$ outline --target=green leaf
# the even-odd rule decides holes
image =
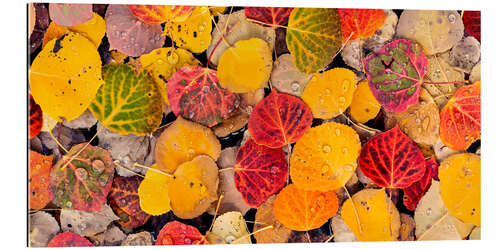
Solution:
[[[340,20],[338,15],[336,9],[322,8],[295,8],[290,15],[288,25],[286,40],[287,46],[293,56],[293,60],[297,68],[301,71],[308,74],[313,73],[325,67],[330,63],[341,46],[342,37]]]
[[[90,109],[93,114],[104,126],[117,133],[122,134],[128,134],[143,135],[153,132],[160,124],[162,117],[162,100],[158,89],[154,82],[149,76],[144,73],[137,74],[131,66],[120,64],[108,65],[103,68],[103,76],[105,83],[99,90],[94,101],[90,104]]]

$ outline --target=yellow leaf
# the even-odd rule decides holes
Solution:
[[[57,121],[55,120],[51,117],[45,113],[43,113],[43,123],[41,131],[48,132],[52,131],[57,124]]]
[[[209,8],[212,15],[215,16],[219,15],[223,13],[224,13],[224,12],[226,8],[225,6],[210,6]]]
[[[143,211],[154,216],[159,215],[166,213],[171,210],[170,199],[168,195],[168,186],[172,181],[174,177],[164,174],[163,175],[155,163],[151,168],[156,170],[149,169],[146,173],[145,177],[139,186],[138,190],[138,194],[140,201],[140,206]]]
[[[105,34],[106,30],[106,25],[104,19],[99,15],[93,12],[93,18],[86,22],[78,25],[66,27],[58,25],[54,22],[51,22],[44,35],[43,40],[42,47],[44,47],[50,40],[59,38],[60,37],[69,31],[81,34],[87,38],[98,48]]]
[[[192,54],[185,50],[180,48],[175,49],[173,48],[158,48],[147,54],[141,56],[138,60],[140,64],[139,68],[149,73],[153,78],[161,93],[163,101],[167,104],[169,104],[166,89],[167,81],[170,77],[173,74],[183,66],[192,65],[202,65]]]
[[[481,226],[481,184],[480,180],[481,172],[481,158],[477,155],[469,153],[463,153],[450,156],[441,163],[439,170],[439,176],[441,184],[441,195],[444,203],[451,214],[464,222],[473,224],[477,226]]]
[[[174,180],[170,183],[168,192],[171,202],[172,210],[177,217],[184,219],[191,219],[200,215],[207,210],[212,202],[217,200],[217,193],[219,180],[218,177],[218,168],[213,159],[205,155],[200,155],[195,157],[192,161],[185,162],[178,167],[174,174]]]
[[[186,49],[194,53],[200,53],[206,50],[210,44],[212,27],[211,20],[211,14],[209,8],[205,6],[201,6],[195,8],[191,15],[183,22],[169,22],[165,24],[165,30],[164,34],[172,38],[172,39],[178,47]]]
[[[58,121],[64,119],[70,121],[78,117],[87,109],[103,82],[101,74],[101,59],[95,46],[85,37],[76,33],[70,32],[63,36],[49,42],[42,50],[34,60],[31,66],[29,74],[29,81],[32,95],[43,111]]]
[[[214,225],[212,232],[217,235],[224,239],[226,243],[239,244],[252,244],[246,224],[245,220],[240,212],[231,211],[233,212],[228,212],[221,215],[215,220]]]
[[[345,185],[347,181],[351,178],[357,166],[357,159],[360,153],[361,147],[359,136],[351,127],[335,122],[328,122],[318,126],[314,127],[307,131],[305,135],[295,144],[290,163],[290,173],[293,183],[302,188],[308,190],[315,190],[326,191],[336,189]]]
[[[160,136],[157,141],[155,151],[155,158],[159,168],[168,173],[174,173],[178,166],[183,163],[192,160],[195,156],[203,154],[210,156],[213,160],[217,160],[221,152],[221,145],[211,130],[199,124],[186,120],[179,116],[176,121],[169,126]]]
[[[348,69],[342,68],[336,68],[320,73],[315,73],[307,85],[302,95],[302,98],[306,104],[310,107],[315,118],[329,119],[343,113],[351,103],[356,86],[356,77],[355,73]]]
[[[358,85],[354,93],[351,105],[350,106],[350,116],[355,120],[360,123],[365,123],[372,119],[376,117],[380,110],[381,105],[378,102],[373,95],[370,89],[368,84],[368,80],[365,79],[358,83]]]
[[[397,241],[399,235],[401,222],[399,213],[397,209],[387,196],[384,189],[363,189],[354,195],[349,199],[344,202],[341,212],[341,216],[345,223],[353,232],[359,241]],[[354,207],[357,211],[357,216],[355,212]],[[359,219],[359,225],[357,218],[358,215]],[[391,235],[390,228],[393,230]],[[389,220],[389,214],[390,216],[390,223]]]
[[[239,93],[244,93],[254,91],[260,88],[266,87],[272,68],[272,56],[270,48],[264,40],[257,38],[252,38],[248,40],[242,40],[235,43],[234,46],[226,50],[225,51],[220,58],[218,68],[217,76],[220,82],[221,87],[225,88],[232,92]]]

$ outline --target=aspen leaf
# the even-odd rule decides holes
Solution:
[[[481,12],[479,11],[464,11],[463,14],[463,20],[464,26],[466,31],[473,36],[480,42],[481,42]]]
[[[172,38],[173,42],[179,47],[190,51],[194,53],[200,53],[206,50],[210,44],[211,40],[212,25],[211,24],[211,14],[208,7],[204,6],[197,6],[185,21],[173,21],[166,24],[164,34]]]
[[[30,139],[35,137],[41,132],[44,122],[43,116],[44,118],[44,116],[40,107],[34,100],[31,94],[29,94],[29,105],[28,109],[29,115],[29,137]]]
[[[398,239],[401,225],[399,212],[387,195],[385,193],[384,189],[363,189],[351,197],[353,198],[344,202],[341,211],[341,216],[345,223],[353,232],[359,241],[395,241]],[[359,224],[357,219],[359,216]],[[355,209],[357,213],[356,216]]]
[[[30,209],[41,209],[45,207],[52,199],[54,195],[49,189],[50,178],[50,174],[52,166],[53,156],[45,156],[34,151],[30,149],[29,154],[29,205]]]
[[[336,9],[326,8],[294,8],[289,17],[286,39],[287,46],[293,58],[295,66],[302,72],[308,74],[314,73],[328,65],[332,61],[334,56],[341,47],[342,36],[340,19]]]
[[[255,217],[254,232],[254,236],[258,244],[259,243],[287,243],[288,240],[292,232],[292,230],[286,227],[279,222],[274,215],[273,208],[276,195],[273,195],[268,198],[266,202],[262,203],[257,209]],[[267,225],[271,225],[274,227],[270,230],[265,230],[258,232],[258,230],[266,227]]]
[[[290,172],[293,183],[302,189],[311,190],[327,191],[336,189],[345,185],[347,181],[351,178],[357,166],[356,161],[359,155],[361,149],[361,145],[358,134],[351,128],[345,125],[334,122],[328,122],[318,126],[311,128],[295,145],[290,161]]]
[[[477,82],[481,80],[481,61],[479,61],[472,69],[470,74],[469,77],[469,81],[473,83]]]
[[[282,55],[275,61],[273,69],[271,73],[271,83],[278,91],[300,97],[312,76],[312,75],[303,73],[298,70],[293,63],[293,60],[291,55],[287,53]]]
[[[53,3],[49,3],[49,12],[51,20],[52,20],[59,25],[64,26],[72,26],[81,24],[91,19],[92,19],[92,4],[75,4]]]
[[[302,99],[310,107],[315,118],[329,119],[343,113],[351,103],[356,86],[356,75],[351,70],[343,68],[336,68],[320,73],[315,73],[307,84],[302,95]]]
[[[31,66],[29,74],[30,89],[34,99],[41,107],[43,112],[50,116],[58,121],[66,120],[70,121],[81,115],[87,108],[94,98],[99,88],[103,83],[101,76],[101,61],[95,45],[82,35],[70,32],[61,37],[53,40],[48,43],[36,57]]]
[[[289,16],[293,9],[294,8],[280,7],[245,7],[245,13],[246,17],[252,19],[269,24],[274,28],[273,25],[287,25]],[[266,26],[265,24],[262,25]]]
[[[112,207],[114,206],[119,209],[113,209],[116,213],[116,211],[120,211],[122,213],[117,213],[120,218],[119,222],[123,227],[128,228],[135,228],[140,226],[144,224],[151,216],[141,210],[140,203],[140,199],[138,195],[138,188],[141,182],[141,178],[137,176],[127,177],[115,176],[113,180],[112,186],[110,192],[108,196],[108,201]],[[156,190],[158,193],[158,188]]]
[[[356,236],[346,224],[340,215],[335,215],[331,220],[331,228],[335,242],[358,242],[358,240]]]
[[[28,244],[29,247],[46,247],[49,241],[56,235],[60,232],[60,228],[58,223],[54,217],[50,214],[46,212],[42,211],[37,211],[37,212],[29,214],[28,225],[29,234],[28,235],[29,239]]]
[[[221,145],[211,130],[199,124],[185,120],[182,117],[178,117],[176,121],[163,131],[159,138],[158,138],[155,150],[155,158],[158,165],[159,169],[168,173],[173,174],[179,165],[185,162],[192,160],[195,156],[203,154],[210,156],[213,160],[217,160],[221,152]]]
[[[212,232],[213,233],[224,239],[225,243],[238,244],[252,244],[245,220],[240,212],[232,212],[228,212],[221,215],[216,218],[214,224]]]
[[[327,222],[329,218],[333,217],[336,213],[339,205],[338,203],[338,199],[334,191],[320,192],[322,191],[307,191],[300,188],[294,184],[290,184],[283,189],[281,191],[277,196],[274,203],[273,211],[274,215],[279,222],[288,228],[298,231],[307,231],[318,228]]]
[[[213,159],[205,155],[199,155],[192,159],[192,160],[179,165],[175,172],[173,181],[169,184],[168,193],[170,199],[173,212],[177,217],[185,219],[191,219],[200,215],[207,210],[212,202],[217,200],[217,193],[219,181],[218,176],[218,168]]]
[[[57,39],[69,31],[71,31],[82,35],[89,39],[95,46],[96,48],[100,46],[101,41],[105,34],[106,30],[106,25],[104,19],[99,15],[93,12],[93,18],[84,23],[78,25],[65,27],[59,25],[52,21],[44,34],[42,46],[43,48],[47,43],[53,39]]]
[[[478,155],[467,153],[451,155],[443,161],[439,169],[439,178],[441,182],[441,195],[444,203],[451,214],[464,222],[473,224],[477,226],[481,226],[481,185],[480,181],[481,173],[481,159]]]
[[[355,40],[361,38],[366,38],[371,36],[384,24],[386,17],[384,10],[380,9],[337,9],[341,21],[343,42],[346,42],[350,36],[350,40]]]
[[[85,238],[77,234],[70,232],[64,232],[58,234],[48,243],[48,247],[93,247],[94,245],[89,241]]]
[[[155,245],[195,245],[208,244],[204,237],[195,227],[188,225],[182,223],[178,221],[173,221],[168,223],[163,226],[158,235]]]
[[[103,76],[105,83],[98,91],[95,99],[90,106],[90,110],[95,117],[105,126],[114,132],[121,134],[127,134],[144,135],[152,132],[161,124],[162,112],[161,97],[158,89],[151,78],[143,73],[137,74],[131,66],[120,64],[107,65],[103,69]]]
[[[137,18],[146,23],[155,25],[163,23],[167,21],[174,21],[181,22],[186,20],[192,13],[195,8],[194,6],[182,6],[160,5],[128,5],[128,7]]]
[[[439,165],[433,157],[425,161],[425,172],[423,177],[408,187],[403,189],[404,193],[403,200],[404,205],[410,210],[415,210],[419,201],[425,194],[432,184],[432,180],[438,178],[438,173]]]
[[[84,236],[91,237],[103,232],[107,229],[108,225],[115,221],[119,219],[114,213],[112,209],[108,204],[104,204],[100,210],[94,211],[84,211],[72,209],[62,209],[60,213],[60,222],[62,231],[68,231]]]
[[[225,50],[219,60],[217,75],[219,79],[221,87],[225,88],[232,92],[239,93],[251,92],[267,86],[267,82],[270,76],[272,68],[272,56],[270,48],[266,42],[258,38],[252,38],[248,40],[242,40],[235,43],[234,46]]]
[[[363,80],[358,83],[356,90],[354,92],[352,102],[350,106],[349,113],[352,118],[358,122],[365,123],[372,119],[376,117],[380,110],[381,105],[378,102],[373,95],[371,91],[367,80]]]
[[[155,163],[146,173],[145,178],[141,182],[138,188],[137,192],[139,197],[140,205],[141,209],[148,214],[153,215],[160,215],[165,213],[171,210],[170,199],[168,193],[169,188],[169,184],[173,181],[173,177],[169,175],[163,174],[161,170]]]

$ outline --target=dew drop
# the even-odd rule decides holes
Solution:
[[[298,82],[294,81],[293,83],[292,81],[291,87],[294,92],[298,91],[298,90],[300,86]]]
[[[38,165],[37,163],[36,168],[38,171],[41,167],[41,165],[39,164]]]
[[[209,87],[210,86],[206,86],[206,85],[202,87],[202,92],[204,93],[208,93]]]
[[[353,171],[353,169],[352,165],[348,164],[344,166],[344,170],[349,172]]]
[[[105,169],[105,165],[103,161],[99,160],[94,160],[92,163],[92,165],[93,169],[97,171],[99,173],[100,173]]]
[[[456,19],[455,15],[451,14],[448,16],[448,19],[450,23],[454,23]]]
[[[327,88],[326,90],[325,88],[325,93],[326,95],[330,95],[331,91],[331,90]]]
[[[348,153],[348,148],[347,147],[343,147],[342,150],[343,153],[346,154]]]
[[[326,153],[332,152],[331,151],[331,147],[328,145],[324,145],[323,148],[323,152]]]
[[[340,128],[336,128],[335,130],[335,134],[338,136],[340,136],[341,132]]]
[[[419,21],[420,25],[424,25],[425,24],[425,20],[422,19]]]
[[[328,171],[330,167],[328,164],[324,164],[322,167],[322,173],[324,173],[328,172]]]
[[[178,55],[175,53],[173,53],[167,58],[170,64],[176,64],[178,61]]]
[[[188,245],[191,244],[191,240],[189,238],[185,238],[184,242]]]
[[[339,102],[341,103],[345,103],[346,100],[345,97],[341,96],[339,98]]]
[[[195,152],[195,150],[191,148],[188,149],[188,154],[193,155]]]
[[[324,99],[321,99],[319,100],[320,104],[324,104]]]
[[[429,208],[426,210],[426,215],[430,216],[429,215],[431,214],[432,210],[433,209]]]
[[[71,208],[72,207],[72,203],[73,202],[69,201],[66,203],[66,207]]]
[[[348,88],[349,88],[350,82],[349,80],[345,79],[344,81],[343,79],[342,87],[344,92],[347,92]]]

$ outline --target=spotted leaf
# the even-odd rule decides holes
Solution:
[[[193,6],[180,6],[158,5],[128,5],[128,7],[137,18],[146,23],[155,25],[163,23],[170,20],[175,21],[185,21],[191,14],[195,7]]]
[[[439,165],[433,157],[425,161],[425,172],[422,178],[411,185],[403,189],[404,193],[403,200],[405,206],[410,210],[414,211],[417,205],[420,200],[425,194],[432,184],[432,180],[438,177],[438,173]]]
[[[198,6],[193,10],[191,15],[186,19],[182,21],[171,21],[165,24],[165,29],[164,34],[170,37],[177,46],[195,53],[200,53],[206,50],[210,44],[211,40],[212,25],[211,24],[211,16],[209,8],[205,6]]]
[[[155,245],[197,245],[208,244],[208,242],[202,234],[195,227],[188,225],[182,223],[178,221],[173,221],[166,224],[160,231]]]
[[[293,9],[294,8],[280,7],[245,7],[245,14],[247,18],[253,19],[263,23],[270,24],[269,26],[276,28],[276,27],[272,25],[287,25],[289,16]],[[268,25],[262,24],[266,27]]]
[[[366,38],[371,36],[384,24],[386,17],[384,10],[380,9],[337,9],[341,21],[343,42],[347,42],[347,39],[351,40],[355,40],[361,38]]]
[[[30,150],[29,153],[29,205],[30,209],[42,209],[50,202],[54,195],[49,189],[50,177],[50,173],[52,166],[53,156],[46,156],[38,153],[34,151]]]
[[[379,50],[371,54],[363,60],[364,69],[368,77],[370,89],[377,100],[382,106],[385,109],[392,112],[400,112],[405,110],[411,105],[415,104],[418,100],[421,90],[423,79],[427,71],[428,62],[423,51],[417,43],[409,40],[399,39],[386,44]]]
[[[113,180],[113,182],[108,198],[110,205],[119,209],[112,209],[117,211],[122,211],[126,214],[121,213],[117,213],[121,219],[118,221],[123,227],[130,228],[135,228],[140,226],[144,224],[149,219],[150,215],[141,210],[140,203],[138,193],[138,188],[141,182],[141,178],[137,176],[129,177],[116,176]]]
[[[265,146],[256,144],[250,137],[241,148],[239,148],[236,158],[236,163],[234,167],[234,180],[237,190],[242,194],[244,202],[253,207],[258,207],[268,199],[272,195],[278,192],[285,185],[288,175],[288,167],[285,158],[284,151],[280,148],[269,148]]]

